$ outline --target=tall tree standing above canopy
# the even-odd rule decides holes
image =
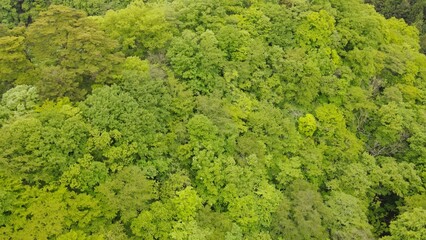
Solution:
[[[165,6],[151,5],[146,5],[137,1],[124,9],[117,11],[108,11],[103,19],[102,24],[106,32],[113,38],[118,40],[122,48],[122,50],[126,55],[143,56],[148,51],[163,49],[166,44],[171,38],[174,31],[171,24],[166,21],[165,10]]]
[[[31,69],[31,63],[26,57],[24,43],[24,38],[21,36],[5,36],[0,38],[0,93],[4,92],[12,87],[15,81],[23,76],[25,72]]]
[[[41,13],[38,19],[32,24],[28,28],[26,32],[26,39],[27,49],[33,63],[37,66],[33,73],[35,77],[34,82],[28,82],[39,87],[41,98],[50,98],[63,96],[67,96],[73,99],[81,99],[93,83],[111,83],[115,66],[120,60],[120,56],[114,53],[117,46],[115,41],[109,39],[93,19],[87,18],[84,12],[66,7],[53,5],[45,12]]]

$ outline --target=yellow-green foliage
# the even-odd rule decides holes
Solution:
[[[308,137],[312,136],[315,132],[317,128],[317,125],[315,117],[311,114],[307,114],[304,116],[299,118],[298,121],[298,128],[299,132],[303,134]]]
[[[424,33],[423,18],[424,1],[369,0],[388,16],[395,12],[419,29],[397,18],[387,19],[360,0],[34,0],[0,0],[0,239],[296,239],[425,239],[426,125],[426,56],[419,52],[426,46],[417,35]]]

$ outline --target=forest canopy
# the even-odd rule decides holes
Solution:
[[[426,63],[423,21],[426,4],[421,1],[302,0],[19,0],[0,0],[0,213],[0,236],[5,239],[224,239],[228,240],[249,239],[426,239]],[[399,12],[399,4],[405,4],[404,12]]]

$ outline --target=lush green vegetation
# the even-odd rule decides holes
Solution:
[[[172,1],[66,0],[0,0],[0,94],[0,235],[4,239],[341,239],[426,239],[426,56],[420,53],[419,29],[395,18],[387,19],[361,0],[176,0]]]
[[[423,53],[426,53],[426,0],[365,0],[366,3],[374,4],[376,10],[388,18],[394,17],[398,18],[403,19],[408,23],[415,26],[419,29],[420,33],[420,43]]]

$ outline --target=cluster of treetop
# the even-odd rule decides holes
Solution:
[[[426,239],[426,62],[423,23],[424,1],[371,1],[384,16],[376,12],[374,6],[359,0],[112,0],[0,0],[0,239],[192,239],[196,240],[281,239]]]

